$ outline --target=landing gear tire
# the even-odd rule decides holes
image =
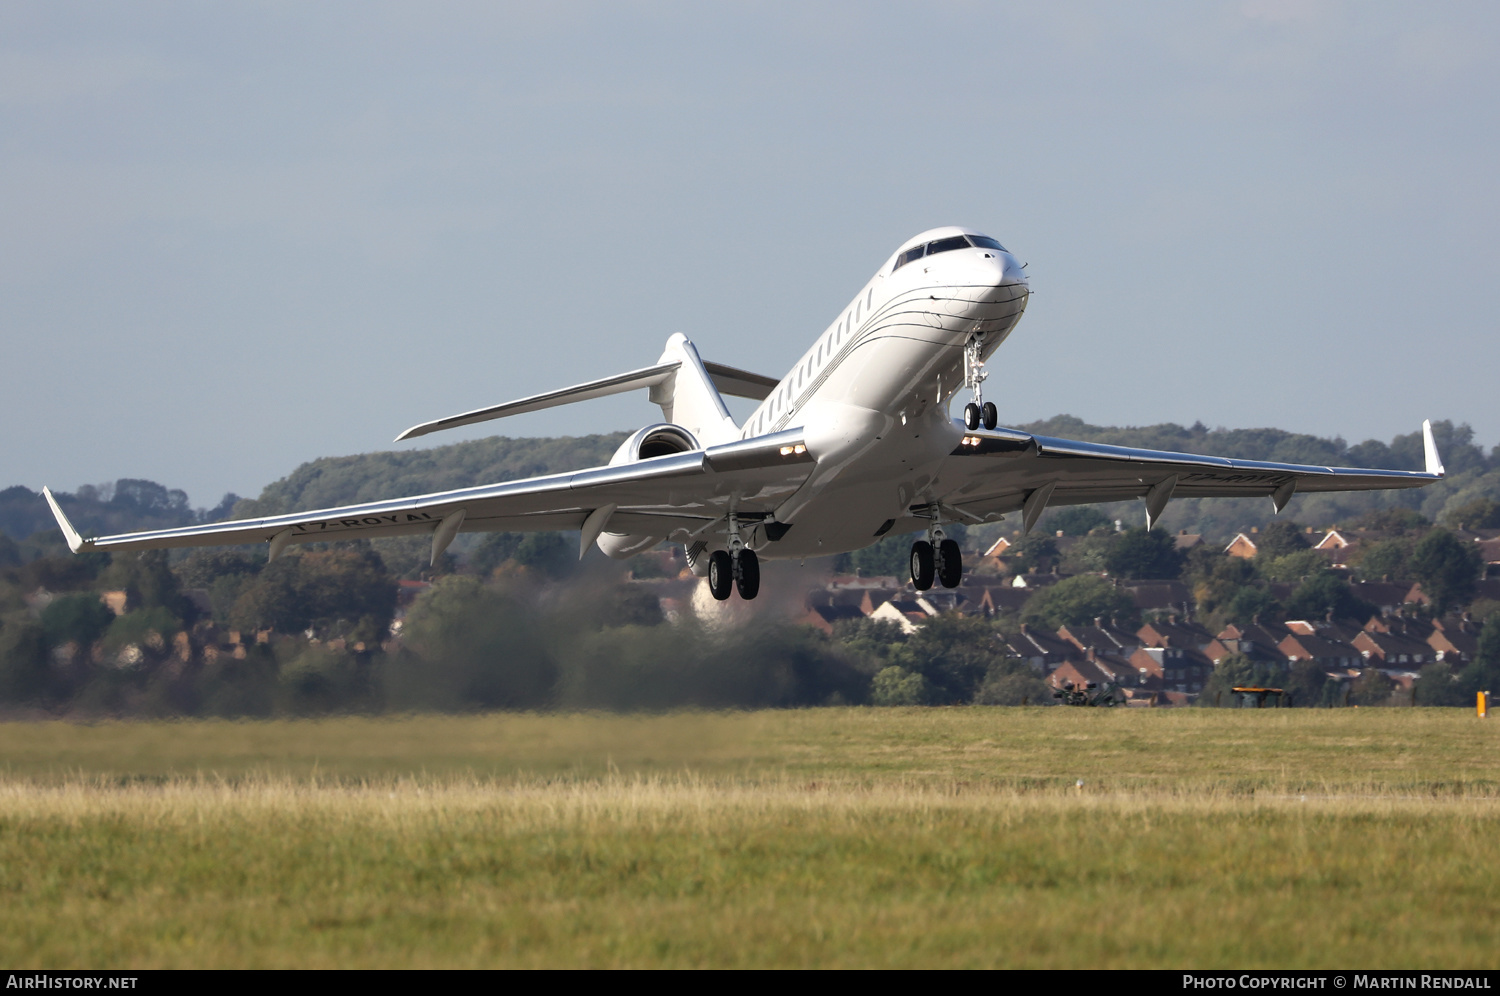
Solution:
[[[756,552],[744,547],[735,558],[735,586],[741,598],[745,600],[752,600],[757,596],[760,585],[760,572]]]
[[[935,569],[934,549],[931,543],[922,540],[913,543],[911,550],[910,565],[911,578],[915,588],[921,592],[930,589],[934,581]]]
[[[957,542],[951,539],[945,539],[938,545],[936,568],[937,577],[942,586],[950,589],[958,587],[962,579],[962,563],[961,552]]]
[[[980,427],[982,416],[982,412],[979,406],[971,402],[966,405],[964,409],[964,423],[967,429],[972,431]]]
[[[997,409],[993,402],[985,402],[981,410],[981,419],[986,430],[992,430],[996,428],[998,421],[998,414]]]
[[[734,582],[732,559],[727,551],[719,550],[712,554],[709,561],[708,580],[711,593],[716,600],[723,601],[728,599]]]

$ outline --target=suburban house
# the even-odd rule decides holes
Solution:
[[[1213,671],[1214,663],[1206,654],[1196,649],[1167,646],[1141,647],[1130,658],[1130,662],[1137,670],[1144,686],[1185,693],[1199,693]]]
[[[1253,537],[1258,533],[1258,527],[1251,527],[1249,534],[1242,532],[1237,534],[1224,551],[1227,555],[1248,559],[1255,558],[1258,549]]]
[[[1201,651],[1214,641],[1214,635],[1197,623],[1171,615],[1166,621],[1151,621],[1136,631],[1141,645],[1149,647],[1165,647],[1188,648]]]

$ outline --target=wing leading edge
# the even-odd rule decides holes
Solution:
[[[273,559],[290,544],[432,533],[434,560],[459,532],[581,529],[592,512],[610,504],[617,508],[607,517],[610,531],[665,536],[680,528],[694,529],[719,518],[732,493],[745,512],[769,512],[776,502],[801,484],[814,461],[799,429],[694,451],[645,459],[637,462],[424,495],[292,514],[85,539],[73,526],[48,488],[42,490],[74,553],[87,550],[120,551],[270,542]]]
[[[1176,453],[1046,437],[1006,429],[967,432],[942,475],[943,504],[970,518],[983,519],[1018,510],[1023,511],[1023,527],[1029,530],[1046,507],[1144,498],[1149,528],[1173,497],[1271,497],[1278,513],[1295,493],[1393,489],[1425,486],[1445,476],[1428,420],[1423,425],[1426,470],[1410,471],[1313,466]]]

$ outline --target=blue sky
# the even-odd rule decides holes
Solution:
[[[938,224],[968,224],[998,237],[1028,263],[1036,294],[1018,330],[992,362],[987,392],[1010,424],[1067,412],[1104,424],[1270,425],[1356,440],[1414,430],[1425,416],[1470,422],[1484,446],[1500,442],[1496,395],[1500,7],[1490,4],[1290,3],[1025,4],[379,3],[72,4],[53,1],[0,6],[0,333],[5,336],[0,483],[68,488],[132,475],[186,489],[199,506],[258,489],[309,458],[387,448],[397,431],[423,420],[654,362],[670,333],[685,331],[706,357],[779,376],[903,238]],[[660,414],[639,393],[399,444],[418,448],[487,434],[554,435],[632,428]]]

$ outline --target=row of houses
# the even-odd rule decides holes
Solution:
[[[1325,555],[1333,567],[1346,568],[1357,560],[1360,553],[1374,543],[1394,537],[1393,532],[1363,528],[1338,528],[1323,530],[1307,527],[1303,536],[1308,547]],[[1461,541],[1474,543],[1489,577],[1500,577],[1500,529],[1469,529],[1461,526],[1452,531]],[[979,565],[1003,573],[1009,572],[1006,558],[1022,540],[1018,531],[1008,536],[1001,536],[980,555]],[[1252,559],[1260,552],[1260,533],[1257,526],[1238,533],[1222,550],[1230,556]],[[1182,530],[1173,538],[1178,551],[1186,552],[1203,545],[1203,536]],[[1060,556],[1066,555],[1068,548],[1080,539],[1057,531],[1055,541]]]
[[[1231,654],[1241,654],[1253,660],[1289,666],[1307,662],[1326,671],[1331,679],[1346,680],[1373,666],[1408,688],[1422,666],[1437,662],[1460,668],[1475,659],[1481,625],[1466,615],[1430,619],[1398,614],[1373,616],[1362,628],[1333,620],[1289,620],[1277,623],[1259,621],[1243,626],[1232,624],[1214,635],[1194,621],[1151,622],[1134,633],[1101,622],[1089,627],[1064,627],[1055,634],[1037,632],[1023,626],[1019,636],[1006,641],[1012,652],[1058,680],[1130,683],[1190,694],[1201,691],[1214,667]]]
[[[1019,613],[1034,593],[1068,578],[1069,574],[1029,572],[1010,579],[969,574],[958,589],[935,589],[920,593],[893,577],[836,576],[807,595],[807,609],[800,621],[829,633],[839,619],[869,617],[896,622],[907,634],[929,617],[945,612],[992,617]],[[1129,595],[1136,609],[1145,614],[1176,613],[1185,618],[1193,615],[1192,591],[1179,580],[1143,581],[1111,579],[1116,586]],[[1432,602],[1419,583],[1383,581],[1350,581],[1350,593],[1390,616]],[[1479,581],[1476,597],[1500,601],[1500,577]],[[1267,584],[1268,593],[1280,602],[1290,598],[1297,584],[1274,582]]]
[[[1331,619],[1231,624],[1215,634],[1194,620],[1188,611],[1168,613],[1132,631],[1112,620],[1096,619],[1091,626],[1065,626],[1053,632],[1022,625],[1016,635],[1003,638],[1008,655],[1024,660],[1054,686],[1113,683],[1133,702],[1164,705],[1189,703],[1203,689],[1215,667],[1232,653],[1287,666],[1306,662],[1324,670],[1331,680],[1350,681],[1369,668],[1377,668],[1407,689],[1424,665],[1441,662],[1460,668],[1475,659],[1481,625],[1464,614],[1426,620],[1409,608],[1426,600],[1417,587],[1376,582],[1354,587],[1359,594],[1385,609],[1360,626]],[[926,619],[947,612],[992,613],[1018,595],[1028,598],[1035,590],[969,585],[951,591],[918,593],[888,585],[894,578],[836,578],[827,588],[812,592],[802,622],[831,633],[839,620],[864,618],[891,621],[910,634]],[[1123,585],[1140,607],[1161,610],[1185,603],[1189,595],[1179,581]]]
[[[1309,527],[1306,531],[1306,540],[1310,548],[1326,556],[1334,568],[1345,568],[1358,561],[1358,555],[1375,543],[1392,538],[1395,534],[1386,531],[1358,528],[1337,528],[1324,531],[1316,531]],[[1460,541],[1473,543],[1485,567],[1486,577],[1500,576],[1500,530],[1492,529],[1472,530],[1462,527],[1451,531]],[[1237,534],[1223,551],[1230,556],[1252,559],[1259,553],[1259,531],[1255,528]]]

